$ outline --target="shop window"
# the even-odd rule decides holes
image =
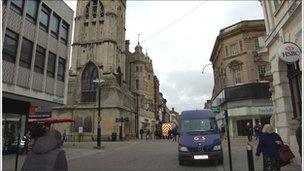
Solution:
[[[62,27],[61,42],[66,45],[67,45],[69,30],[69,25],[65,22],[63,20]]]
[[[24,0],[12,0],[11,3],[11,9],[21,15],[23,10],[23,8]]]
[[[2,116],[2,139],[3,137],[2,144],[2,150],[3,154],[8,153],[15,153],[17,150],[18,140],[19,140],[25,135],[26,121],[26,115],[19,114],[3,113]]]
[[[66,62],[66,60],[60,57],[59,56],[58,67],[57,76],[57,80],[62,81],[64,81],[65,77]]]
[[[287,64],[288,74],[287,76],[289,80],[289,84],[291,95],[292,104],[293,110],[293,116],[294,118],[298,118],[301,117],[302,107],[301,100],[302,102],[301,96],[302,98],[302,89],[301,91],[302,85],[302,81],[301,76],[302,78],[302,73],[299,66],[299,61],[296,62],[291,64]]]
[[[54,78],[55,74],[56,60],[56,55],[54,53],[50,52],[49,53],[48,63],[47,70],[47,76],[53,78]]]
[[[97,85],[92,81],[98,78],[98,68],[91,62],[87,64],[82,74],[81,91],[82,92],[81,97],[81,101],[84,102],[96,102],[96,93]]]
[[[30,41],[24,38],[23,38],[22,42],[22,46],[21,50],[20,57],[19,65],[25,68],[26,68],[30,69],[31,67],[32,55],[33,47],[33,43]]]
[[[18,44],[18,34],[8,29],[6,29],[4,42],[3,47],[2,55],[2,59],[9,62],[15,63],[16,57],[17,48]]]
[[[40,21],[40,29],[45,30],[43,31],[48,32],[49,26],[50,10],[49,10],[44,6],[42,6],[42,7],[39,19]]]
[[[44,66],[45,60],[46,50],[40,46],[38,45],[37,44],[35,59],[34,71],[38,73],[43,74],[44,70]]]
[[[53,15],[51,25],[51,35],[57,39],[58,38],[59,30],[59,25],[60,19],[58,15],[54,14]]]
[[[27,3],[27,10],[26,15],[28,20],[33,23],[35,24],[36,22],[37,13],[38,5],[38,1],[36,0],[28,0]]]

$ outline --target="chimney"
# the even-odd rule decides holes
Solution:
[[[173,113],[174,112],[174,108],[172,108]]]

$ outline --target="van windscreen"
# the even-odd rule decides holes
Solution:
[[[202,134],[207,133],[213,133],[218,131],[218,128],[216,123],[215,118],[197,118],[193,119],[186,119],[182,120],[181,125],[181,132],[188,133],[193,133]]]

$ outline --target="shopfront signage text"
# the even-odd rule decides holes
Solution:
[[[300,59],[301,57],[301,51],[299,47],[295,44],[290,42],[287,42],[280,46],[280,47],[278,51],[278,55],[280,59],[286,62],[291,63],[292,63]]]
[[[260,108],[258,109],[258,113],[263,114],[272,114],[273,112],[273,108],[271,107],[267,108]]]
[[[62,98],[54,97],[53,100],[53,102],[60,103],[64,103],[63,99]]]

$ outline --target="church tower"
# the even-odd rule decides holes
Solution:
[[[81,0],[77,2],[77,8],[75,21],[75,25],[73,46],[72,72],[77,73],[79,68],[83,67],[90,61],[94,62],[103,73],[115,73],[119,70],[121,71],[123,78],[125,74],[125,53],[124,55],[125,47],[125,22],[126,0]]]
[[[78,136],[79,129],[83,131],[84,137],[86,141],[96,138],[96,132],[98,124],[101,119],[101,132],[102,138],[108,140],[112,133],[117,133],[123,137],[130,137],[134,136],[135,99],[134,95],[130,92],[126,84],[125,73],[126,68],[125,25],[126,0],[78,0],[75,21],[74,37],[72,47],[71,67],[69,72],[68,95],[67,105],[63,107],[54,109],[53,114],[54,117],[61,117],[65,116],[72,117],[76,122],[64,128],[58,128],[60,131],[67,130],[71,136]],[[98,104],[98,85],[92,81],[96,79],[101,79],[105,81],[101,87],[100,104],[101,118],[97,117],[99,109]],[[117,118],[123,118],[127,121],[120,127],[117,122]]]

